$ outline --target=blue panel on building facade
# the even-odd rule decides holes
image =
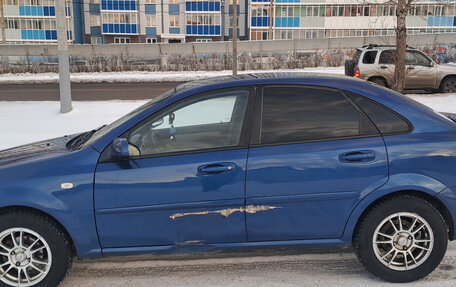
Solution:
[[[51,6],[49,6],[50,17],[51,16],[55,16],[56,15],[55,12],[55,7]]]
[[[103,33],[108,33],[108,24],[103,24]]]
[[[31,12],[30,13],[31,16],[37,16],[38,12],[37,14],[37,6],[31,6],[30,9]]]
[[[192,33],[190,34],[197,34],[198,30],[197,32],[197,27],[198,26],[194,25],[190,27],[192,27]]]
[[[186,11],[191,11],[191,2],[186,2]]]
[[[300,18],[298,17],[294,17],[293,20],[294,18],[293,23],[293,27],[299,27],[300,25]]]
[[[112,10],[113,8],[113,4],[110,0],[110,2],[107,2],[107,8],[108,10]]]
[[[220,2],[215,2],[215,11],[220,11]]]
[[[211,1],[210,3],[209,1],[209,11],[215,11],[215,3]]]
[[[120,24],[114,24],[114,32],[116,33],[120,33]]]
[[[51,30],[51,37],[53,40],[57,40],[57,31],[55,30]]]
[[[51,31],[49,30],[45,30],[45,38],[46,40],[50,40],[52,38],[51,33]]]
[[[27,39],[33,39],[33,30],[26,30],[27,32]]]
[[[203,11],[209,11],[209,3],[206,1],[204,1],[203,4]]]
[[[179,15],[180,13],[179,5],[177,4],[169,4],[169,15]]]
[[[43,14],[43,8],[44,7],[40,6],[38,7],[37,8],[37,15],[39,16],[43,16],[44,12]]]
[[[113,0],[112,6],[113,10],[119,10],[119,1],[115,0]]]
[[[186,34],[192,34],[192,29],[191,25],[187,25],[186,28]]]
[[[24,40],[28,39],[27,38],[27,31],[25,30],[21,30],[21,38]]]
[[[125,30],[127,34],[133,33],[131,31],[131,25],[129,24],[127,24],[125,28],[127,29]]]
[[[101,6],[103,10],[106,10],[107,8],[107,2],[106,1],[102,1]]]
[[[39,30],[39,39],[44,40],[45,38],[45,31],[43,30]]]
[[[101,27],[99,26],[91,26],[90,31],[92,37],[100,37],[102,33],[101,32]],[[106,25],[108,24],[103,24]]]
[[[197,11],[202,11],[203,9],[203,3],[201,2],[197,2]]]
[[[31,14],[31,7],[29,6],[25,6],[25,15],[30,16]]]
[[[108,28],[109,33],[114,33],[114,24],[108,24],[109,30]]]
[[[209,28],[206,24],[204,27],[203,25],[203,33],[204,35],[208,35],[209,33]]]
[[[25,7],[23,6],[19,6],[19,15],[21,16],[25,16]]]
[[[156,5],[154,4],[146,4],[145,7],[145,14],[156,14]],[[188,5],[188,2],[187,3]]]
[[[197,34],[202,35],[203,33],[203,27],[201,26],[197,26]]]
[[[257,23],[256,18],[258,17],[251,17],[251,25],[252,27],[256,27],[257,25]]]
[[[210,35],[214,35],[215,33],[215,27],[216,26],[213,25],[209,26],[209,33]]]
[[[172,34],[180,34],[180,28],[176,27],[170,27],[169,29],[169,33]]]
[[[197,2],[191,2],[191,11],[197,11]]]
[[[131,33],[137,33],[137,25],[136,24],[132,24],[131,27]]]
[[[215,34],[220,34],[220,25],[216,25],[215,28]]]
[[[39,31],[37,30],[32,30],[33,32],[33,39],[39,39]]]
[[[156,31],[156,27],[146,27],[146,36],[149,37],[156,37],[157,33]]]

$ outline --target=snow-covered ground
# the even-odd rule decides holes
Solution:
[[[104,124],[108,124],[125,114],[146,102],[147,101],[107,101],[73,102],[74,111],[66,114],[60,114],[59,110],[60,108],[59,102],[47,101],[39,102],[0,102],[0,132],[1,136],[0,145],[0,150],[36,141],[90,130]],[[432,95],[407,95],[412,98],[438,111],[456,113],[456,94],[436,94]]]
[[[148,72],[142,71],[120,72],[81,73],[75,73],[71,74],[71,82],[76,83],[88,83],[111,82],[182,82],[208,78],[209,77],[232,75],[232,70],[226,70],[222,71],[198,71],[176,72]],[[45,83],[58,83],[58,73],[46,73],[34,74],[26,73],[24,74],[4,74],[0,75],[0,84],[22,84]],[[285,72],[305,72],[314,73],[337,74],[344,74],[344,67],[320,67],[313,68],[286,70],[262,70],[240,71],[239,74],[254,73]]]

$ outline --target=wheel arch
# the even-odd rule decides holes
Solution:
[[[368,78],[367,81],[371,82],[375,79],[379,79],[383,81],[385,83],[385,87],[389,87],[389,84],[386,78],[382,76],[372,76]]]
[[[64,225],[59,222],[56,218],[47,212],[44,211],[37,208],[21,205],[12,205],[14,206],[10,206],[0,207],[0,215],[10,212],[19,211],[27,211],[38,215],[43,216],[50,220],[54,223],[63,231],[65,235],[71,243],[72,251],[74,255],[77,255],[77,249],[73,239],[70,233]]]
[[[438,84],[439,90],[441,90],[443,82],[447,79],[450,78],[456,78],[456,74],[447,74],[449,75],[445,75],[440,81],[439,86]]]
[[[449,210],[446,205],[437,198],[425,192],[416,190],[399,190],[401,191],[392,192],[384,195],[376,199],[369,204],[364,209],[358,217],[354,226],[349,234],[352,241],[356,233],[360,223],[363,218],[377,203],[391,198],[400,195],[412,195],[419,198],[425,200],[431,204],[439,211],[443,218],[447,226],[448,234],[449,238],[453,238],[454,230],[454,222],[451,214]]]

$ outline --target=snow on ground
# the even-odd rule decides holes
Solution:
[[[104,124],[108,124],[125,114],[146,102],[147,101],[95,101],[73,102],[74,111],[66,114],[60,114],[59,110],[60,106],[59,102],[49,101],[42,101],[38,102],[0,102],[0,131],[1,137],[0,146],[0,150],[36,141],[90,130]],[[438,111],[456,113],[456,94],[440,94],[428,95],[407,95],[412,98]]]
[[[232,70],[225,70],[223,71],[203,71],[159,72],[132,71],[130,72],[111,72],[89,73],[75,73],[71,74],[71,82],[76,83],[88,83],[111,82],[182,82],[194,80],[203,79],[210,77],[232,75]],[[46,83],[58,83],[58,73],[44,73],[36,74],[26,73],[24,74],[4,74],[0,75],[0,84],[23,84]],[[262,70],[240,71],[239,74],[254,73],[287,72],[305,72],[314,73],[337,74],[344,74],[344,67],[319,67],[317,68],[296,69],[288,70]]]

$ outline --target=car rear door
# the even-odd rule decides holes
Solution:
[[[296,240],[309,239],[333,239],[341,236],[350,213],[359,200],[361,196],[374,190],[386,182],[388,175],[386,149],[382,138],[375,127],[353,102],[340,91],[322,88],[303,86],[282,86],[265,86],[257,106],[261,112],[257,113],[248,160],[246,187],[246,209],[253,208],[246,215],[248,241]]]
[[[139,124],[124,135],[128,139],[132,155],[128,161],[105,160],[98,164],[95,177],[95,212],[98,231],[101,244],[104,249],[109,248],[170,245],[179,245],[246,241],[245,216],[243,212],[245,193],[245,173],[248,149],[247,145],[250,126],[248,116],[252,107],[253,89],[248,87],[212,91],[191,97],[161,111]]]

